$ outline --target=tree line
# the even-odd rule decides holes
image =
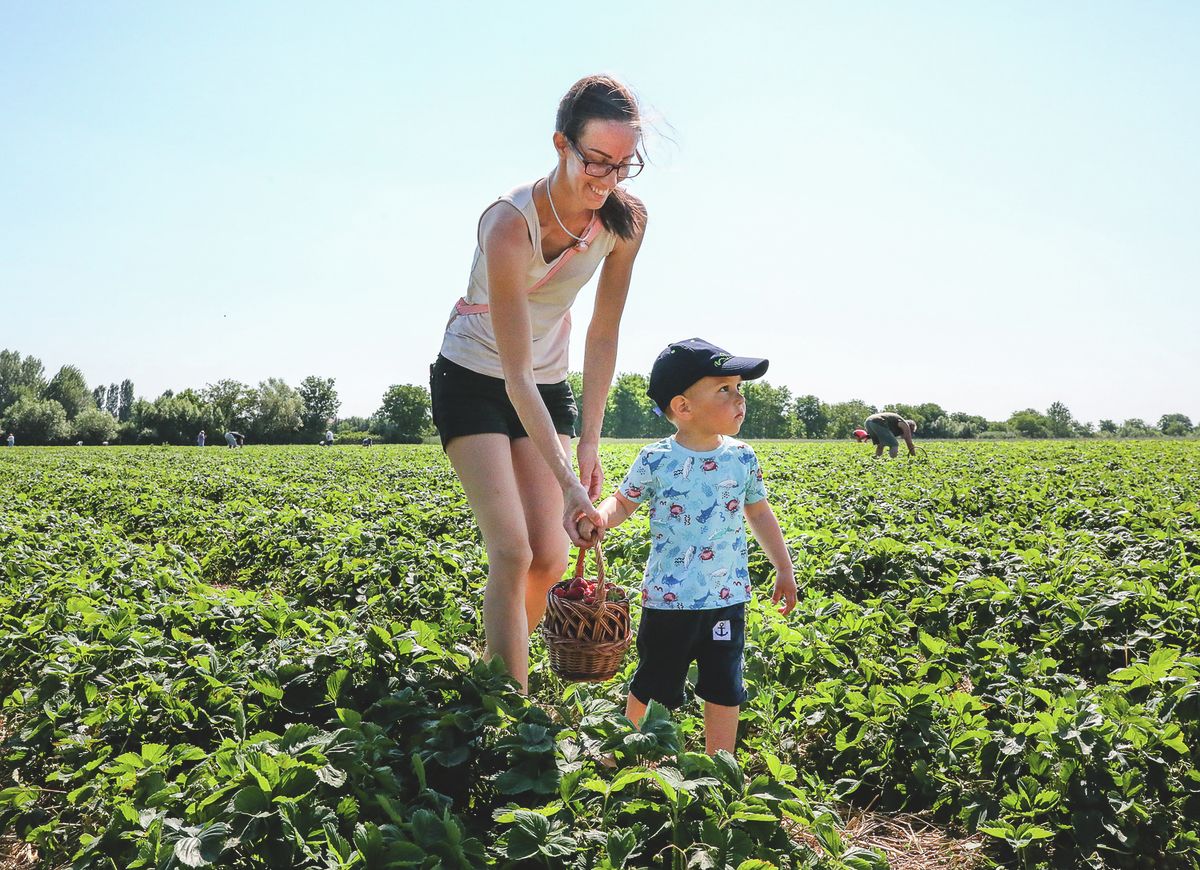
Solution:
[[[858,400],[828,403],[811,394],[794,397],[788,388],[759,380],[742,384],[748,407],[739,437],[760,438],[844,439],[876,411],[892,411],[917,422],[919,437],[953,439],[996,438],[1158,437],[1200,434],[1200,425],[1194,427],[1189,417],[1181,413],[1164,414],[1154,425],[1133,417],[1120,423],[1102,419],[1098,424],[1077,421],[1063,402],[1056,402],[1043,412],[1030,408],[1015,411],[1005,420],[989,420],[982,416],[945,409],[935,403],[912,404],[894,403],[880,407]],[[617,377],[607,399],[602,435],[609,437],[640,438],[660,437],[673,431],[669,422],[654,413],[653,404],[646,394],[647,377],[640,374],[623,374]],[[572,372],[569,378],[578,400],[582,398],[582,374]]]
[[[23,445],[124,443],[129,444],[195,444],[200,431],[205,431],[211,443],[223,443],[219,436],[227,430],[245,434],[252,443],[315,443],[332,427],[338,440],[356,442],[369,435],[376,440],[419,442],[429,429],[429,400],[427,388],[395,384],[383,394],[380,407],[371,417],[337,417],[341,405],[333,379],[311,375],[294,388],[280,378],[268,378],[254,387],[228,378],[198,389],[168,390],[153,400],[135,397],[132,380],[90,388],[80,368],[66,364],[48,379],[40,359],[7,349],[0,351],[0,438],[10,433]]]
[[[268,378],[254,387],[228,378],[198,389],[168,390],[153,400],[136,397],[132,380],[89,387],[81,370],[68,364],[47,380],[41,360],[8,349],[0,352],[0,434],[13,433],[20,444],[112,443],[193,444],[202,429],[218,444],[223,431],[241,431],[253,443],[315,443],[331,428],[338,442],[352,443],[368,436],[378,441],[417,442],[432,434],[429,389],[418,385],[393,385],[383,394],[379,409],[369,417],[339,417],[340,403],[333,379],[310,375],[294,388],[279,378]],[[859,400],[828,403],[811,394],[794,397],[788,388],[760,380],[742,385],[748,403],[741,438],[847,439],[874,412],[887,409],[917,422],[921,438],[1045,438],[1189,436],[1200,432],[1183,413],[1164,414],[1155,424],[1134,417],[1123,421],[1079,422],[1061,401],[1043,411],[1030,408],[1015,411],[1004,421],[961,412],[949,412],[936,403],[872,405]],[[674,427],[654,412],[643,374],[628,373],[617,376],[607,397],[602,436],[624,438],[657,438],[670,434]],[[567,377],[582,407],[582,374],[574,371]]]

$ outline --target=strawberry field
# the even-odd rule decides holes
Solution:
[[[916,460],[875,462],[856,445],[762,444],[758,449],[774,506],[797,564],[801,603],[786,620],[769,609],[769,563],[751,545],[750,572],[759,594],[747,626],[747,685],[737,756],[704,757],[699,704],[691,703],[672,718],[653,704],[641,731],[622,719],[626,670],[602,686],[566,686],[551,675],[535,638],[529,700],[479,657],[485,556],[456,480],[438,448],[44,449],[0,450],[0,838],[32,845],[24,866],[93,868],[722,867],[887,868],[888,856],[847,832],[856,813],[921,819],[947,835],[981,843],[974,866],[1021,868],[1200,868],[1200,443],[1192,442],[928,444]],[[635,588],[648,550],[643,514],[604,541],[611,580]],[[612,483],[636,453],[637,444],[613,444],[602,452]]]

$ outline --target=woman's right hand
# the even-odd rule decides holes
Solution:
[[[581,482],[575,480],[564,493],[563,526],[573,544],[578,547],[588,547],[594,542],[583,537],[579,528],[579,519],[585,518],[598,530],[603,531],[604,524],[600,514],[589,498],[588,493]]]

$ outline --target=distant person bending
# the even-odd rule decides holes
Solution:
[[[865,420],[865,428],[872,442],[876,447],[875,457],[882,457],[884,446],[888,447],[891,457],[897,457],[899,445],[897,436],[903,437],[910,455],[915,455],[917,451],[911,439],[917,428],[915,421],[905,419],[893,412],[881,412],[872,415]]]
[[[245,438],[243,434],[233,431],[227,431],[224,436],[229,448],[233,449],[243,447]]]
[[[334,433],[330,430],[325,431],[324,446],[332,446],[334,442]]]
[[[205,430],[200,430],[197,436],[197,443],[196,441],[198,447],[204,447],[206,442],[206,434]]]

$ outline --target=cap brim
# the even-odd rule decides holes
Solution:
[[[769,363],[767,359],[734,356],[728,359],[719,366],[721,372],[731,375],[739,375],[745,380],[753,380],[762,377],[768,369]]]

